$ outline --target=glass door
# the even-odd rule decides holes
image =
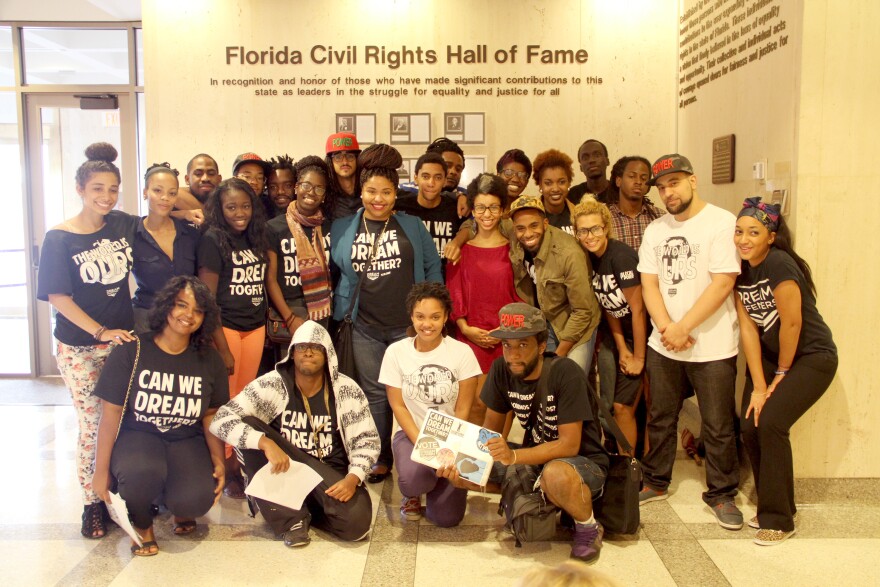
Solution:
[[[120,126],[120,120],[127,120],[127,110],[132,106],[126,95],[119,95],[119,109],[81,109],[80,97],[69,94],[35,94],[26,96],[27,137],[30,183],[31,222],[33,249],[32,291],[36,292],[36,278],[43,239],[47,231],[80,212],[81,202],[76,190],[75,178],[76,170],[85,160],[84,150],[90,144],[103,141],[114,145],[121,154],[116,163],[121,169],[123,180],[121,187],[118,208],[134,213],[138,213],[135,131]],[[35,374],[40,376],[57,374],[54,339],[52,333],[54,326],[54,311],[48,303],[33,298],[35,319],[31,331],[35,347],[36,365]]]

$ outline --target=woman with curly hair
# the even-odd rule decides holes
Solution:
[[[110,503],[111,477],[117,482],[119,496],[125,501],[134,526],[143,541],[142,547],[133,543],[131,550],[135,556],[152,556],[158,553],[152,525],[151,503],[160,496],[174,516],[173,531],[177,535],[191,534],[196,528],[195,518],[206,514],[219,497],[223,486],[225,469],[222,442],[207,430],[216,410],[228,400],[228,382],[224,365],[218,353],[211,347],[210,324],[216,323],[219,311],[210,290],[194,276],[173,277],[157,296],[147,318],[151,332],[143,336],[138,344],[129,343],[118,346],[109,357],[95,389],[103,408],[99,428],[93,488],[103,501]]]
[[[537,155],[533,163],[533,178],[540,192],[549,224],[563,230],[569,234],[574,235],[572,216],[573,205],[567,198],[573,177],[573,160],[566,154],[555,149],[550,149]]]
[[[222,181],[208,199],[205,210],[207,231],[203,235],[198,252],[199,277],[215,295],[220,311],[220,322],[208,326],[215,327],[213,339],[228,371],[230,397],[234,397],[250,382],[256,378],[263,350],[265,334],[266,299],[264,285],[267,252],[269,247],[263,206],[250,185],[242,179],[233,178]],[[227,447],[227,469],[230,475],[225,491],[228,496],[238,499],[244,499],[242,480],[238,474],[238,462],[232,455],[231,447]]]
[[[355,355],[356,379],[368,398],[381,441],[381,452],[378,460],[367,480],[374,483],[384,480],[389,474],[393,461],[391,446],[392,415],[384,385],[378,381],[381,362],[388,345],[405,337],[411,319],[406,311],[405,300],[413,284],[424,281],[442,282],[440,259],[433,241],[421,220],[416,217],[395,213],[394,208],[399,180],[397,169],[402,165],[402,157],[395,148],[384,144],[375,144],[363,151],[357,161],[362,188],[361,197],[364,207],[351,216],[336,220],[331,227],[331,259],[341,273],[335,294],[333,318],[340,321],[345,317],[352,299],[356,300],[352,312],[354,344],[358,351]],[[364,271],[366,277],[359,286]]]
[[[407,520],[416,521],[422,517],[422,494],[426,499],[426,517],[438,527],[451,527],[460,523],[465,513],[467,490],[457,488],[438,476],[433,468],[414,462],[410,457],[429,408],[462,419],[468,418],[475,395],[480,366],[470,347],[446,335],[445,324],[452,310],[452,298],[443,283],[423,282],[414,285],[405,300],[415,334],[389,346],[383,358],[379,379],[386,386],[388,399],[400,428],[393,438],[392,447],[398,470],[398,484],[403,497],[400,512]]]

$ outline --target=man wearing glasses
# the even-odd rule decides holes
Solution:
[[[326,156],[325,160],[329,168],[329,189],[331,193],[331,200],[334,204],[331,214],[331,220],[351,216],[363,205],[360,196],[360,183],[357,165],[357,158],[361,151],[356,136],[350,133],[340,132],[329,135],[327,139],[325,148]]]
[[[307,465],[323,478],[306,498],[298,511],[258,498],[252,498],[265,519],[288,547],[301,547],[310,543],[309,526],[314,518],[315,525],[342,540],[359,540],[366,537],[370,528],[372,512],[371,498],[362,483],[379,454],[379,437],[364,394],[356,382],[339,372],[336,354],[328,332],[316,322],[307,321],[294,333],[287,356],[272,371],[252,382],[234,399],[219,409],[211,425],[211,432],[236,448],[248,479],[266,465],[274,475],[288,471],[292,460]]]
[[[232,171],[232,175],[247,182],[254,191],[256,195],[262,199],[263,194],[266,184],[266,180],[273,172],[272,164],[264,160],[258,155],[251,152],[240,154],[234,161]]]

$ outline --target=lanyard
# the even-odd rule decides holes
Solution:
[[[316,427],[314,418],[313,418],[309,402],[309,400],[298,386],[297,387],[303,399],[305,408],[311,429],[313,441],[318,459],[323,462],[324,454],[319,442],[318,433],[323,431],[330,421],[331,414],[329,404],[329,393],[325,382],[322,386],[323,396],[327,419],[320,427]]]

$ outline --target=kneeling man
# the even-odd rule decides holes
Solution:
[[[522,448],[513,449],[502,436],[494,438],[486,443],[495,462],[492,481],[501,482],[506,467],[515,464],[535,465],[540,468],[539,486],[547,499],[570,515],[575,523],[571,557],[590,563],[598,559],[602,541],[603,529],[593,516],[592,500],[600,496],[605,482],[609,460],[602,444],[595,396],[582,369],[570,359],[545,352],[548,335],[546,322],[540,310],[523,302],[505,305],[499,312],[500,326],[489,335],[502,340],[503,356],[493,362],[481,392],[481,400],[488,406],[483,427],[498,432],[503,430],[507,414],[513,411],[525,431]],[[462,488],[479,489],[476,485],[460,479],[453,465],[437,472]],[[538,394],[539,380],[547,370],[545,394]]]
[[[301,509],[297,511],[260,499],[255,500],[264,518],[289,547],[304,546],[310,542],[309,527],[311,523],[343,540],[360,540],[368,534],[371,523],[372,509],[370,497],[363,485],[363,478],[369,473],[379,454],[379,437],[363,391],[353,380],[339,372],[337,358],[328,332],[316,322],[307,321],[295,331],[286,357],[276,365],[275,369],[247,385],[239,395],[218,410],[210,428],[216,436],[233,446],[241,454],[245,474],[250,478],[268,462],[274,474],[288,470],[291,459],[307,465],[320,474],[323,480],[307,497]]]

